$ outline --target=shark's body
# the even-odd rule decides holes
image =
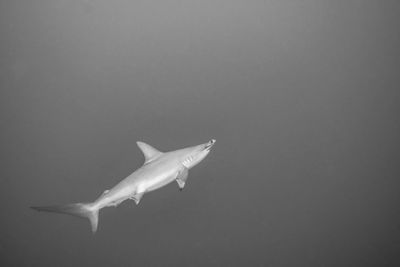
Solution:
[[[174,181],[178,183],[180,190],[184,188],[188,175],[188,170],[196,165],[204,159],[210,151],[215,142],[214,139],[204,144],[164,153],[142,142],[136,142],[144,154],[145,160],[144,165],[109,190],[105,190],[101,196],[92,203],[77,203],[65,205],[38,207],[31,207],[35,210],[68,214],[89,219],[91,223],[92,231],[96,233],[98,224],[98,214],[99,210],[105,207],[116,206],[128,199],[132,199],[138,204],[144,194],[160,188]]]

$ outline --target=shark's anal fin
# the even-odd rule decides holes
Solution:
[[[185,185],[186,181],[188,177],[188,168],[184,167],[178,174],[176,178],[176,180],[178,184],[180,190],[182,191]]]
[[[138,146],[141,150],[145,158],[145,164],[155,159],[161,155],[162,153],[162,152],[147,144],[143,142],[138,141],[137,144]]]
[[[121,199],[117,200],[108,204],[107,206],[109,206],[116,207],[124,201],[124,199]]]
[[[144,194],[145,193],[136,193],[136,194],[129,198],[135,201],[136,205],[138,205],[140,201]]]

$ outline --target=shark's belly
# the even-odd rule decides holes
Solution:
[[[139,169],[123,180],[115,186],[102,195],[97,201],[99,206],[115,206],[125,200],[147,192],[153,191],[162,187],[175,180],[177,174],[179,170],[176,165],[172,165],[164,164],[161,161],[161,164],[150,164]]]
[[[96,201],[98,206],[101,207],[117,206],[118,205],[125,200],[128,199],[133,196],[135,191],[135,187],[131,184],[127,184],[123,182],[121,182],[111,189],[110,190],[106,190]]]
[[[143,192],[148,192],[153,191],[162,187],[174,181],[177,172],[173,170],[171,171],[158,174],[154,174],[151,176],[146,177],[145,179],[141,179],[141,180],[138,185],[139,190]]]

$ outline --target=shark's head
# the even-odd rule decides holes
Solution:
[[[208,154],[215,143],[216,141],[214,138],[206,143],[199,145],[191,147],[186,148],[179,150],[179,157],[181,162],[185,167],[189,169],[193,167],[202,161]]]

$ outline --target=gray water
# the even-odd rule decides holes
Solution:
[[[397,1],[186,1],[21,0],[0,2],[0,121],[1,125],[0,224],[0,266],[395,266],[400,264],[400,170],[399,133],[400,38],[399,25],[400,5]],[[61,215],[37,213],[28,206],[91,201],[142,165],[143,158],[135,142],[141,140],[165,151],[203,143],[214,137],[218,141],[209,156],[191,171],[185,190],[180,193],[175,183],[144,196],[138,207],[131,201],[101,211],[98,234],[92,235],[88,221]]]

